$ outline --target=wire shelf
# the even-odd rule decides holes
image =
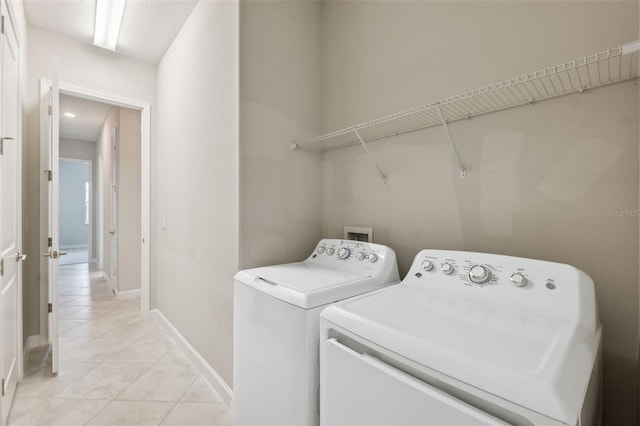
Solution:
[[[562,64],[440,100],[299,142],[292,142],[290,147],[316,150],[325,152],[412,132],[443,124],[439,111],[440,108],[446,124],[449,123],[507,109],[536,103],[544,100],[618,83],[638,78],[640,40],[622,46]]]

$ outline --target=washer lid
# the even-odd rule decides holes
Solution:
[[[596,357],[600,333],[589,335],[574,325],[521,312],[501,309],[471,299],[455,298],[410,282],[404,282],[399,285],[332,305],[322,312],[321,318],[397,354],[487,392],[568,424],[576,424],[586,389]]]
[[[284,301],[305,309],[309,309],[379,288],[379,286],[371,276],[308,262],[292,263],[251,269],[238,272],[235,277],[236,281],[249,286]]]

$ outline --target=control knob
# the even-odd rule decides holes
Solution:
[[[333,255],[335,250],[333,249],[335,248],[328,248],[326,251],[327,254],[329,255]]]
[[[372,263],[374,263],[378,260],[378,256],[373,252],[370,252],[368,256],[368,260]]]
[[[454,269],[453,265],[451,263],[445,262],[441,264],[441,271],[445,274],[449,275],[449,274],[453,273]]]
[[[525,276],[521,273],[516,272],[511,275],[510,280],[512,284],[518,287],[520,287],[524,286],[527,282],[527,280]]]
[[[433,264],[431,261],[427,260],[426,260],[422,262],[422,266],[423,270],[428,271],[432,270],[433,268]]]
[[[469,279],[474,283],[478,284],[482,284],[486,283],[491,280],[492,275],[490,270],[486,266],[480,265],[475,265],[470,268],[469,273]]]
[[[359,252],[356,255],[356,259],[359,261],[365,260],[364,259],[366,256],[367,255],[363,252]]]
[[[339,258],[344,260],[350,257],[351,252],[352,251],[348,248],[343,247],[338,250],[338,256]]]
[[[320,246],[317,248],[317,252],[320,254],[324,253],[325,249],[325,247],[324,246]]]

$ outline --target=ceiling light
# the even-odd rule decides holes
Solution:
[[[115,51],[119,35],[126,0],[96,0],[96,13],[94,35],[94,45],[113,51]]]
[[[69,112],[65,112],[64,115],[65,116],[70,118],[74,118],[77,116],[73,113]]]

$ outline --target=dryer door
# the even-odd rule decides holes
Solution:
[[[426,424],[456,426],[502,425],[508,424],[433,387],[373,357],[356,352],[332,338],[325,342],[321,388],[321,408],[320,417],[322,425],[379,426],[392,425],[422,425]]]

